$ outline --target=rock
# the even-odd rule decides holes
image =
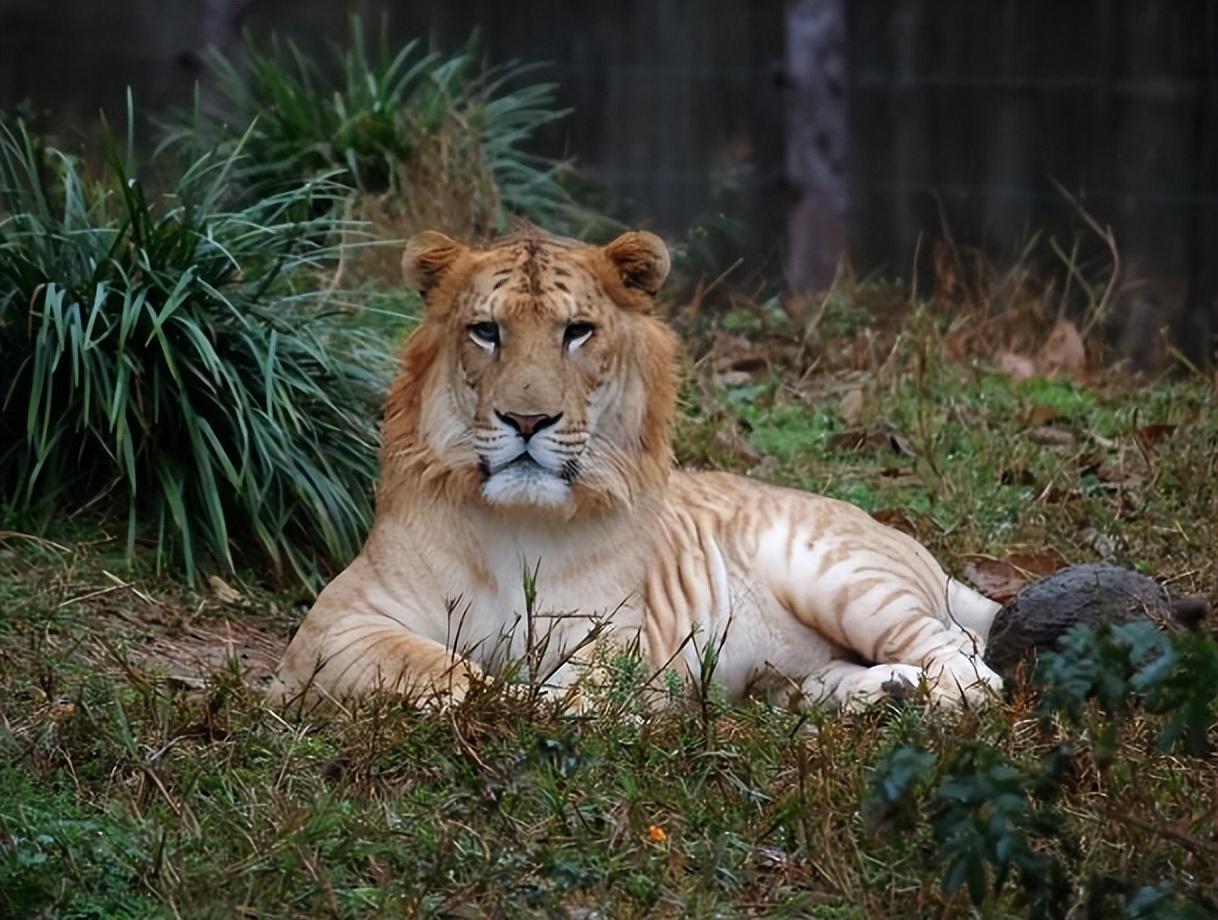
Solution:
[[[1034,659],[1037,651],[1053,649],[1064,635],[1076,626],[1083,625],[1097,628],[1105,624],[1117,624],[1148,618],[1164,629],[1177,630],[1196,627],[1208,612],[1204,600],[1193,598],[1174,601],[1164,587],[1152,579],[1137,572],[1107,563],[1098,563],[1066,567],[1025,587],[999,610],[992,624],[985,654],[986,663],[1005,678],[1009,678],[1023,659]]]

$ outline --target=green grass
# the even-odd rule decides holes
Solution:
[[[308,595],[277,595],[247,571],[234,598],[157,575],[150,559],[127,571],[109,522],[86,516],[34,539],[7,532],[0,540],[0,914],[74,916],[591,916],[776,916],[838,918],[969,916],[970,880],[981,878],[979,916],[1025,916],[1033,911],[1037,873],[1051,862],[1066,875],[1064,905],[1078,916],[1211,917],[1218,902],[1218,766],[1213,725],[1199,756],[1158,743],[1173,713],[1121,703],[1114,718],[1093,704],[1045,721],[1030,691],[987,713],[935,714],[910,706],[857,715],[796,717],[759,701],[729,707],[713,694],[640,719],[622,716],[611,694],[591,719],[566,717],[522,699],[486,692],[441,717],[374,700],[345,717],[304,719],[265,708],[247,658],[200,671],[156,642],[240,628],[282,643],[307,606]],[[730,468],[856,500],[914,533],[956,572],[973,552],[1052,551],[1071,563],[1111,557],[1168,579],[1178,593],[1216,594],[1218,420],[1213,382],[1198,376],[1139,383],[1116,371],[1084,384],[1008,380],[985,360],[946,361],[914,319],[887,370],[762,374],[752,384],[724,387],[699,374],[687,389],[678,447],[683,463]],[[999,888],[983,853],[1005,839],[1015,862]],[[1044,423],[1070,431],[1069,446],[1042,445],[1029,433]],[[863,386],[862,412],[849,423],[842,417],[842,393]],[[1088,645],[1060,668],[1085,668]],[[1037,782],[1054,770],[1050,798]]]
[[[1163,577],[1182,575],[1193,590],[1213,590],[1214,509],[1218,506],[1218,421],[1213,384],[1201,376],[1130,386],[1119,371],[1089,386],[1057,381],[1012,381],[985,362],[939,362],[919,379],[912,373],[901,373],[888,383],[865,377],[862,416],[850,425],[840,415],[841,394],[859,384],[858,373],[817,375],[800,388],[779,375],[708,394],[683,423],[678,444],[680,460],[698,466],[730,467],[782,483],[855,501],[873,512],[912,512],[919,536],[949,563],[975,552],[998,552],[1013,544],[1052,546],[1072,563],[1094,558],[1095,551],[1079,534],[1090,529],[1112,537],[1115,562],[1146,567]],[[1069,445],[1038,444],[1036,429],[1046,424],[1071,436]],[[1144,445],[1146,436],[1162,438]]]

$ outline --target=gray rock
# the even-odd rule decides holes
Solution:
[[[996,614],[987,643],[985,662],[1005,678],[1009,678],[1022,660],[1034,660],[1038,650],[1052,650],[1061,638],[1075,626],[1082,625],[1098,628],[1104,624],[1118,624],[1147,618],[1164,629],[1177,630],[1196,627],[1208,612],[1204,600],[1197,598],[1173,600],[1166,588],[1151,578],[1134,571],[1106,563],[1069,566],[1025,587]]]

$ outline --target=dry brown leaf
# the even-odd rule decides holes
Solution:
[[[1161,423],[1154,423],[1143,426],[1136,433],[1137,440],[1145,447],[1153,447],[1161,442],[1176,430],[1177,426],[1173,424]]]
[[[1134,453],[1126,453],[1120,456],[1108,458],[1101,462],[1095,471],[1098,478],[1105,482],[1122,489],[1134,489],[1140,487],[1149,479],[1151,472],[1142,457]]]
[[[1032,406],[1027,412],[1025,416],[1026,423],[1031,426],[1042,426],[1058,417],[1058,411],[1052,406],[1047,404],[1039,403]]]
[[[1014,352],[1005,352],[1000,356],[999,363],[1000,370],[1016,380],[1026,380],[1036,376],[1036,366],[1030,358]]]
[[[915,459],[918,455],[908,438],[896,430],[889,429],[885,431],[887,438],[887,445],[894,453]]]
[[[769,357],[765,350],[743,336],[725,333],[720,333],[716,336],[713,348],[715,369],[721,373],[736,372],[752,375],[766,372],[770,365]]]
[[[981,593],[1000,603],[1008,601],[1029,583],[1054,572],[1065,565],[1064,560],[1055,553],[1046,551],[1039,553],[1012,553],[1000,559],[987,556],[974,556],[964,565],[963,574]]]
[[[1055,551],[1046,549],[1034,552],[1017,552],[1008,554],[1005,559],[1018,568],[1035,578],[1043,577],[1053,573],[1067,566],[1067,560]]]
[[[864,405],[864,396],[862,388],[852,388],[841,399],[838,406],[839,415],[847,425],[853,425],[860,419]]]
[[[1037,370],[1046,377],[1062,377],[1074,380],[1082,380],[1086,369],[1086,349],[1080,334],[1074,324],[1066,320],[1058,320],[1037,356],[1036,365]]]
[[[924,516],[912,517],[909,512],[899,508],[889,508],[885,509],[879,509],[871,513],[871,517],[877,521],[887,526],[903,532],[911,536],[917,537],[924,532],[928,524],[927,520]]]
[[[754,379],[754,374],[746,371],[731,370],[716,374],[714,378],[716,385],[722,388],[726,388],[746,385],[752,383]]]
[[[1050,504],[1071,504],[1083,501],[1085,497],[1083,491],[1077,488],[1064,488],[1056,486],[1049,486],[1036,498],[1039,502]]]
[[[1100,531],[1093,527],[1088,527],[1079,532],[1079,538],[1083,543],[1091,548],[1104,560],[1110,560],[1115,557],[1118,546],[1118,540],[1111,535]]]
[[[1042,446],[1065,448],[1073,447],[1076,442],[1075,436],[1069,430],[1043,425],[1025,431],[1025,436],[1034,443]]]
[[[833,448],[848,450],[881,449],[886,448],[896,454],[916,459],[917,454],[907,437],[892,428],[884,428],[868,432],[862,429],[850,429],[837,433],[830,438],[829,443]]]
[[[214,574],[208,576],[207,580],[210,588],[216,599],[222,603],[233,605],[240,605],[243,599],[242,594],[233,588],[220,578]]]

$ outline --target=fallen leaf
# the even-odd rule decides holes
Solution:
[[[1073,446],[1076,442],[1075,436],[1069,431],[1061,428],[1043,425],[1025,431],[1025,436],[1034,443],[1042,446],[1068,448]]]
[[[1084,500],[1085,496],[1079,488],[1064,488],[1051,485],[1038,496],[1037,501],[1048,504],[1057,504],[1076,503]]]
[[[888,447],[895,453],[911,458],[915,458],[918,456],[908,439],[902,434],[892,429],[886,429]]]
[[[1117,456],[1106,459],[1096,468],[1095,473],[1100,480],[1120,489],[1134,489],[1143,485],[1150,477],[1151,471],[1141,456],[1135,452],[1129,451]]]
[[[964,565],[963,574],[981,593],[1000,603],[1008,601],[1029,583],[1054,572],[1065,565],[1065,561],[1054,552],[1037,553],[1013,553],[1000,559],[987,556],[974,556]]]
[[[853,425],[860,419],[864,405],[864,395],[861,388],[853,388],[844,395],[838,404],[838,413],[847,425]]]
[[[878,430],[849,429],[838,433],[830,438],[829,443],[833,448],[846,450],[881,449],[886,448],[896,454],[916,459],[917,454],[908,439],[902,434],[894,429],[886,427]]]
[[[735,371],[753,375],[765,372],[770,367],[770,361],[766,351],[743,336],[725,333],[721,333],[716,337],[713,347],[715,369],[721,372]]]
[[[1109,561],[1115,557],[1117,549],[1117,540],[1110,535],[1102,532],[1092,527],[1086,527],[1079,534],[1080,539],[1097,553],[1102,560]]]
[[[242,595],[216,575],[209,575],[207,580],[210,588],[216,599],[222,603],[234,605],[239,605],[242,600]]]
[[[1033,472],[1023,467],[1013,469],[1008,469],[1004,470],[1000,477],[1000,482],[1004,485],[1014,485],[1028,487],[1037,485],[1037,478]]]
[[[966,563],[963,569],[963,575],[979,592],[1003,604],[1028,583],[1027,577],[1011,564],[997,559],[975,559]]]
[[[1091,451],[1086,451],[1076,455],[1077,470],[1080,477],[1086,476],[1090,474],[1095,474],[1103,461],[1102,457],[1096,453]]]
[[[720,387],[725,388],[747,385],[753,382],[754,378],[754,374],[744,371],[730,370],[716,374],[714,379],[716,384]]]
[[[1164,423],[1153,423],[1144,426],[1135,433],[1137,440],[1145,447],[1153,447],[1161,442],[1176,430],[1176,425]]]
[[[1037,370],[1046,377],[1063,377],[1075,380],[1082,380],[1086,367],[1086,350],[1080,334],[1074,324],[1066,320],[1058,320],[1037,356],[1036,365]]]
[[[1004,352],[999,359],[1000,370],[1016,380],[1026,380],[1036,376],[1036,368],[1034,362],[1027,357],[1013,352]]]
[[[782,870],[789,869],[795,861],[787,851],[774,847],[762,846],[755,850],[756,861],[761,868],[769,870]]]
[[[919,528],[918,523],[907,511],[897,508],[878,509],[871,513],[871,517],[880,523],[915,537],[919,536]]]
[[[1058,411],[1052,406],[1047,404],[1039,403],[1032,406],[1025,415],[1025,421],[1030,426],[1042,426],[1058,417]]]

